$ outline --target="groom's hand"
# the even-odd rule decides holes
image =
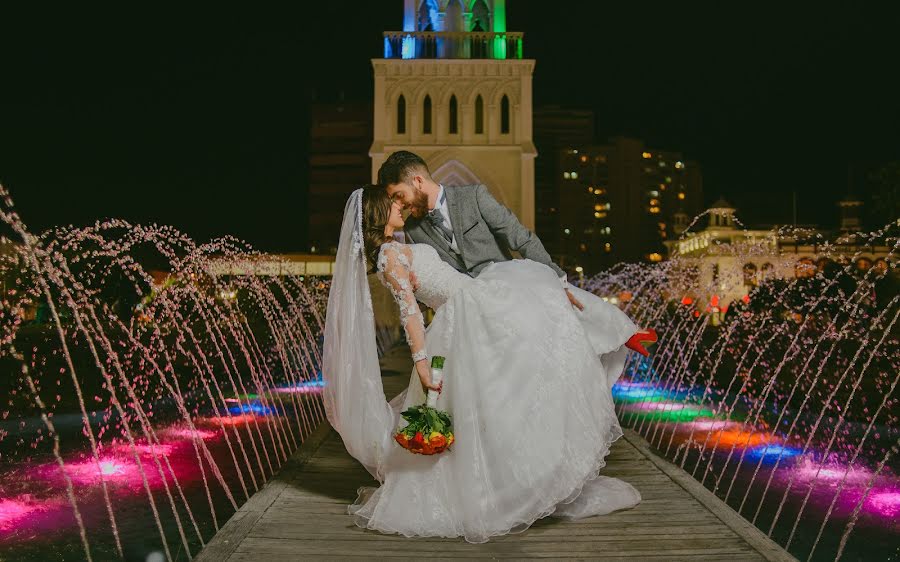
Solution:
[[[568,289],[565,289],[566,294],[571,304],[579,310],[583,311],[584,307],[574,296]]]

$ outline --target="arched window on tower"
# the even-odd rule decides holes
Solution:
[[[437,19],[439,10],[436,0],[422,0],[418,10],[417,21],[417,29],[421,32],[433,32],[435,29],[435,23]],[[427,37],[420,37],[415,40],[415,58],[435,58],[437,54],[437,43],[432,35]]]
[[[397,102],[397,134],[406,134],[406,106],[405,97],[401,94]]]
[[[431,100],[430,95],[426,95],[423,102],[423,134],[432,134],[432,104]]]
[[[423,0],[419,6],[417,22],[418,31],[434,31],[434,22],[435,16],[438,10],[435,0]]]
[[[484,130],[484,113],[483,100],[481,96],[482,95],[478,95],[475,102],[475,134],[483,134]]]
[[[451,95],[449,106],[449,134],[458,134],[458,106],[457,99],[455,95]]]
[[[510,131],[510,105],[509,100],[507,95],[504,95],[501,101],[501,134],[508,134]]]
[[[490,12],[484,0],[476,0],[472,7],[472,26],[471,31],[476,32],[483,32],[491,29],[490,20]]]

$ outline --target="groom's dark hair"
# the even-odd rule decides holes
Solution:
[[[391,154],[380,167],[378,174],[378,183],[384,186],[400,183],[407,179],[416,172],[423,171],[430,178],[430,172],[424,160],[419,156],[409,151],[398,151]]]

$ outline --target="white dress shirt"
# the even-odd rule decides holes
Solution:
[[[439,183],[440,190],[438,194],[435,208],[440,212],[445,226],[453,233],[453,229],[449,214],[449,210],[446,198],[444,195],[444,186]],[[454,252],[459,253],[459,249],[455,237],[455,232],[451,238],[450,247]]]

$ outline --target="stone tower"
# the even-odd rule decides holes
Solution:
[[[534,161],[536,150],[532,141],[532,74],[535,60],[523,59],[523,33],[506,32],[505,0],[404,0],[403,30],[384,32],[384,58],[372,60],[374,71],[374,136],[370,151],[373,182],[383,161],[395,150],[411,150],[426,160],[435,180],[447,186],[484,183],[496,198],[512,210],[526,227],[534,229]]]

